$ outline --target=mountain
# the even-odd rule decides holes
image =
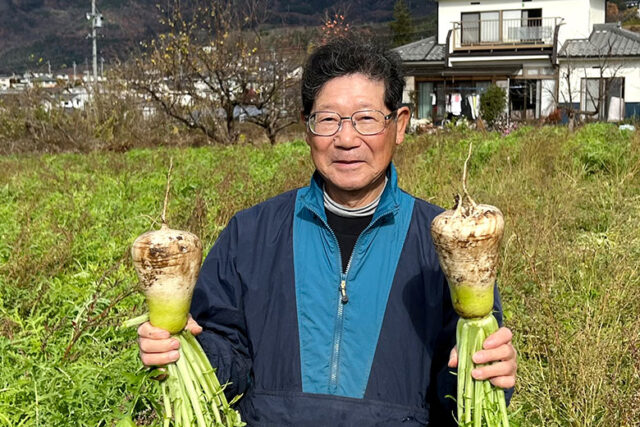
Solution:
[[[22,72],[26,70],[46,72],[48,60],[54,73],[58,70],[69,70],[74,60],[78,65],[78,70],[84,70],[91,57],[91,43],[87,37],[89,26],[85,14],[91,10],[91,0],[0,0],[0,73]],[[99,56],[104,58],[106,64],[124,59],[137,49],[140,41],[149,39],[163,29],[158,22],[157,0],[97,0],[98,10],[103,14],[104,22],[98,41]],[[269,26],[319,26],[325,11],[345,10],[349,22],[355,25],[370,23],[379,23],[392,20],[394,0],[354,0],[350,1],[320,0],[310,2],[306,0],[270,0],[269,5],[270,15],[268,21]],[[436,8],[434,0],[404,0],[410,6],[414,16],[426,16]]]
[[[42,71],[46,69],[45,61],[49,61],[53,69],[68,68],[75,60],[80,68],[91,55],[91,44],[87,36],[90,29],[85,14],[91,10],[91,1],[69,0],[65,1],[47,0],[0,0],[0,73],[17,72],[27,69]],[[104,25],[100,32],[102,36],[98,39],[99,53],[106,61],[121,58],[137,45],[137,41],[150,37],[161,28],[156,15],[155,1],[149,0],[128,1],[124,0],[98,0],[98,6],[104,17]]]

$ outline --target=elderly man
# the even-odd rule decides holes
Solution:
[[[444,425],[453,424],[450,395],[455,395],[455,378],[450,372],[457,362],[454,346],[457,316],[430,237],[430,221],[443,210],[399,190],[392,158],[396,147],[402,142],[410,111],[400,104],[404,82],[398,56],[372,46],[341,39],[317,49],[307,61],[302,82],[303,116],[307,126],[307,140],[316,169],[309,186],[284,193],[235,215],[220,236],[204,262],[194,295],[189,326],[201,342],[222,382],[229,381],[228,395],[244,394],[238,406],[248,425],[301,426]],[[474,355],[475,362],[491,364],[473,372],[476,378],[488,379],[501,388],[515,386],[516,360],[509,329],[502,328],[485,341],[483,350]],[[144,365],[162,365],[177,359],[177,341],[147,323],[139,328],[141,356]],[[500,300],[496,290],[495,311],[501,321]]]

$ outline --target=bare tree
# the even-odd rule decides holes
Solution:
[[[297,123],[300,119],[299,115],[301,110],[300,85],[302,70],[301,64],[303,59],[304,48],[289,45],[277,46],[269,42],[269,52],[259,58],[256,56],[255,61],[259,62],[253,67],[256,71],[241,105],[243,114],[246,115],[246,120],[262,128],[271,144],[275,144],[278,133],[287,127]],[[267,47],[261,50],[266,53]]]
[[[624,64],[622,60],[614,58],[614,42],[609,38],[605,45],[594,45],[590,39],[581,47],[592,55],[579,56],[567,49],[561,57],[562,61],[559,73],[559,85],[556,103],[562,103],[569,120],[569,129],[574,130],[576,120],[605,119],[604,115],[607,107],[607,101],[613,93],[615,80]],[[595,76],[591,70],[599,70]],[[579,102],[580,107],[576,109],[574,105]]]
[[[236,124],[237,117],[241,111],[247,111],[252,101],[256,109],[276,115],[265,128],[270,139],[284,127],[280,122],[286,119],[279,108],[283,104],[278,96],[284,92],[290,81],[281,77],[287,73],[282,69],[264,67],[264,59],[269,57],[269,51],[259,30],[268,10],[267,2],[257,0],[204,2],[200,0],[182,3],[178,0],[173,0],[169,7],[160,10],[163,16],[161,22],[167,26],[167,32],[161,34],[147,45],[145,52],[136,62],[138,77],[131,79],[133,87],[157,105],[167,114],[190,128],[199,130],[214,141],[227,144],[235,143],[239,135]],[[256,97],[250,94],[263,94]]]

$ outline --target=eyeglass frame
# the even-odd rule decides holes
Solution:
[[[388,127],[388,121],[397,116],[398,108],[385,115],[382,111],[373,109],[357,110],[350,116],[341,116],[338,112],[325,110],[316,111],[304,116],[305,121],[308,129],[314,136],[328,137],[336,135],[342,128],[343,121],[346,119],[350,120],[352,126],[357,133],[363,136],[372,136],[380,134]],[[382,114],[385,122],[383,128],[378,132],[370,134],[364,134],[359,130],[353,120],[353,116],[362,112],[378,112]],[[310,117],[319,113],[329,113],[336,114],[340,119],[338,127],[332,134],[324,135],[319,134],[313,131],[310,126]]]

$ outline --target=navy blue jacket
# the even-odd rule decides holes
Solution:
[[[222,382],[230,381],[226,395],[244,394],[238,405],[243,418],[250,426],[387,426],[450,425],[455,404],[449,396],[455,395],[455,377],[447,367],[449,353],[455,344],[455,326],[458,318],[452,307],[450,295],[430,235],[430,223],[442,209],[411,196],[398,188],[395,170],[391,164],[387,173],[389,179],[371,223],[357,240],[346,274],[342,273],[340,252],[336,237],[327,224],[322,195],[322,180],[316,172],[309,186],[282,194],[235,215],[221,234],[205,260],[195,290],[190,313],[205,330],[198,338]],[[497,318],[501,322],[500,301],[496,290],[495,307]],[[343,302],[341,284],[349,301]]]

